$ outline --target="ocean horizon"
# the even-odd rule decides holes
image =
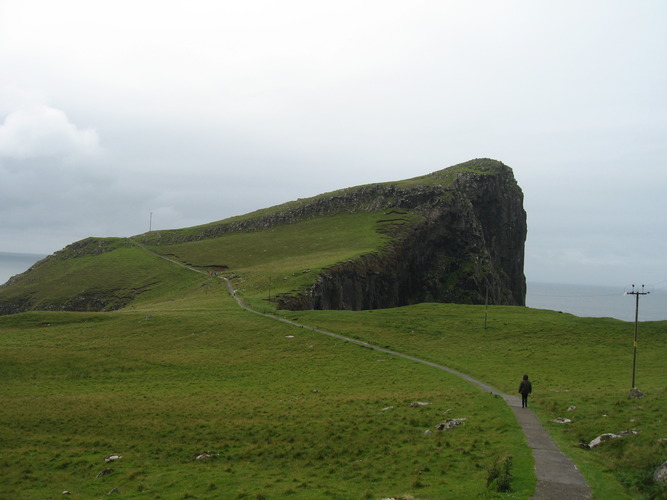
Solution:
[[[606,317],[635,322],[636,296],[626,294],[632,290],[631,286],[607,286],[527,282],[526,306],[531,308],[552,310],[575,315],[581,317]],[[645,290],[649,294],[640,296],[638,314],[638,321],[658,321],[667,320],[667,289],[647,286]]]
[[[12,277],[26,271],[34,264],[48,255],[41,254],[24,253],[8,252],[0,252],[0,285],[4,284]]]
[[[552,310],[584,317],[608,317],[626,321],[635,321],[635,297],[625,294],[632,288],[624,287],[545,283],[527,281],[526,306],[530,308]],[[639,312],[639,321],[658,321],[667,320],[667,288],[646,288],[651,293],[640,297]],[[26,271],[34,264],[47,256],[39,254],[0,252],[0,285],[5,283],[13,276]]]

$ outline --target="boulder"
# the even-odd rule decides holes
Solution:
[[[432,403],[416,401],[409,405],[411,408],[427,406],[431,405]]]
[[[634,430],[630,430],[626,431],[623,431],[619,433],[606,433],[599,436],[592,440],[588,445],[589,448],[594,448],[605,442],[630,435],[638,434],[638,431]]]
[[[565,418],[561,417],[555,418],[557,419],[552,420],[552,422],[562,424],[568,424],[572,422],[572,420]]]
[[[658,483],[663,483],[667,482],[667,461],[663,462],[654,472],[653,476],[653,480]]]
[[[459,418],[457,419],[449,419],[442,423],[436,426],[437,431],[438,430],[447,430],[451,429],[460,425],[464,425],[464,424],[467,419],[468,418]]]
[[[101,471],[101,472],[97,474],[96,478],[99,478],[113,473],[114,471],[114,469],[108,468]]]

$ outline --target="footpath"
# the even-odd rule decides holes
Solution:
[[[240,307],[250,312],[298,327],[303,328],[378,351],[427,365],[450,373],[460,377],[480,387],[484,390],[503,398],[513,411],[525,435],[534,458],[537,483],[535,492],[530,500],[588,500],[592,498],[592,494],[588,485],[570,458],[561,452],[556,444],[547,433],[533,412],[528,408],[522,408],[520,397],[505,394],[490,386],[463,373],[445,366],[330,332],[298,323],[269,314],[262,313],[254,310],[245,305],[241,299],[237,297],[229,281],[223,277],[227,285],[229,292]]]
[[[241,308],[253,313],[278,321],[319,333],[388,354],[430,366],[458,376],[478,386],[486,391],[503,398],[513,411],[526,437],[528,445],[531,448],[535,464],[535,472],[537,480],[536,489],[530,500],[592,500],[591,490],[570,458],[561,452],[556,444],[547,433],[533,412],[528,408],[522,408],[520,397],[505,394],[490,386],[463,373],[445,366],[330,332],[298,323],[276,316],[251,309],[237,296],[228,278],[221,277],[225,282],[230,294]],[[158,257],[198,273],[205,274],[204,272],[153,252],[136,242],[129,240],[144,250]]]

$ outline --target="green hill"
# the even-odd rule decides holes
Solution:
[[[346,189],[257,211],[246,215],[196,227],[143,234],[131,239],[91,238],[66,247],[0,287],[0,314],[37,310],[101,311],[119,309],[171,285],[171,277],[160,278],[163,269],[151,269],[134,243],[198,269],[224,273],[235,280],[235,287],[251,302],[268,301],[278,309],[373,309],[414,304],[427,301],[524,305],[525,297],[523,258],[526,224],[522,193],[510,169],[498,161],[476,160],[413,179]]]
[[[194,228],[147,233],[131,239],[91,238],[68,246],[2,287],[0,297],[6,314],[0,317],[0,377],[3,383],[0,411],[0,498],[60,498],[65,490],[74,498],[175,498],[413,499],[530,498],[535,486],[532,456],[514,416],[503,400],[439,370],[239,309],[221,277],[229,279],[245,303],[257,309],[457,369],[511,394],[525,371],[534,382],[533,409],[564,452],[573,458],[598,498],[665,498],[667,490],[652,480],[653,470],[667,459],[664,370],[666,321],[640,324],[637,382],[645,397],[629,400],[633,325],[617,320],[584,318],[508,305],[477,306],[481,283],[496,303],[513,296],[512,264],[501,247],[521,241],[521,209],[488,215],[519,201],[520,191],[502,163],[482,160],[407,181],[353,188]],[[396,308],[316,308],[313,296],[332,301],[335,283],[343,305],[357,303],[348,297],[345,279],[389,304],[392,295],[376,292],[391,269],[400,276],[399,259],[412,257],[410,241],[416,241],[428,255],[427,228],[443,237],[470,236],[427,262],[430,273],[413,274],[420,285],[396,284],[410,300]],[[500,493],[486,483],[494,462],[511,457],[511,493]],[[429,290],[433,299],[446,299],[447,279],[465,291],[463,304],[417,300]],[[627,430],[638,432],[591,449],[579,446],[602,434]],[[494,232],[513,213],[519,237]],[[465,419],[465,424],[443,432],[434,428],[449,418]],[[571,419],[569,424],[553,423],[558,416]]]

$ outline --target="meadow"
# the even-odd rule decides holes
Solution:
[[[639,342],[635,384],[645,395],[640,399],[627,398],[632,385],[632,358],[633,324],[609,318],[582,318],[553,311],[504,306],[485,307],[448,304],[421,304],[404,308],[356,312],[304,311],[282,314],[288,318],[310,324],[456,369],[509,394],[516,394],[521,375],[529,373],[534,389],[530,405],[561,449],[573,459],[591,486],[596,498],[667,498],[667,487],[654,484],[652,472],[667,459],[667,388],[665,384],[666,334],[667,322],[642,322],[639,327]],[[613,441],[594,449],[581,447],[603,433],[617,433],[635,429],[638,434]],[[571,420],[568,424],[554,423],[559,417]]]
[[[63,490],[71,492],[71,498],[103,498],[116,489],[126,498],[382,498],[407,495],[418,498],[527,498],[534,485],[530,454],[512,414],[502,401],[446,373],[249,313],[237,307],[220,282],[177,267],[189,287],[169,297],[155,298],[112,313],[34,312],[0,317],[0,375],[3,381],[0,414],[1,498],[61,498]],[[486,488],[486,477],[495,459],[513,455],[513,492],[505,495]],[[439,432],[434,427],[449,418],[468,418],[465,425]],[[103,458],[116,454],[123,458],[107,464]],[[417,400],[431,405],[411,407]],[[115,472],[97,478],[104,469]]]

